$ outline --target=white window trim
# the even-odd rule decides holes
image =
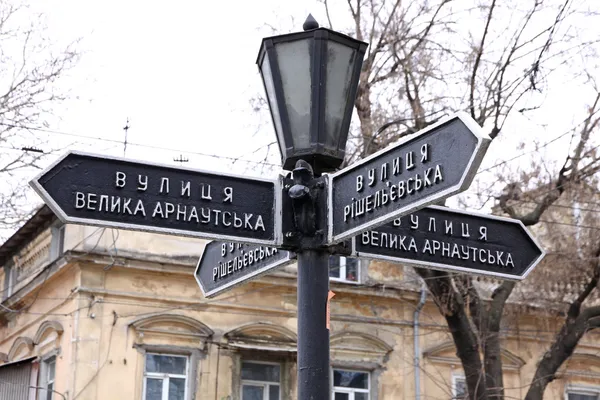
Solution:
[[[456,374],[452,376],[452,398],[455,399],[456,399],[458,395],[457,392],[457,381],[464,381],[465,383],[465,388],[466,386],[466,378],[464,375],[460,375]]]
[[[52,354],[47,356],[42,359],[40,367],[40,381],[38,385],[40,389],[38,389],[38,399],[46,399],[48,390],[47,389],[49,383],[48,376],[49,369],[48,368],[49,364],[54,364],[54,379],[52,382],[53,386],[53,390],[55,390],[56,376],[56,365],[57,359],[56,354]]]
[[[7,294],[6,298],[7,298],[11,297],[14,291],[17,281],[17,274],[16,265],[12,262],[8,269],[8,276],[6,277],[8,284],[7,290]]]
[[[163,379],[162,400],[168,400],[168,382],[169,378],[181,378],[185,379],[184,392],[184,399],[188,400],[188,385],[190,362],[190,357],[186,355],[178,354],[165,353],[151,352],[146,352],[144,356],[143,393],[143,400],[147,399],[146,398],[146,386],[147,378]],[[146,357],[149,355],[155,355],[176,357],[185,358],[186,360],[186,366],[185,375],[177,374],[171,374],[150,372],[146,372]]]
[[[241,379],[240,390],[240,396],[241,400],[245,400],[243,398],[242,385],[247,384],[253,386],[263,386],[263,394],[265,399],[269,395],[268,386],[277,384],[279,388],[279,399],[283,398],[281,393],[282,387],[282,378],[283,368],[281,363],[275,362],[261,361],[257,361],[250,359],[242,359],[241,366],[243,369],[243,363],[247,363],[269,365],[274,365],[279,366],[280,375],[278,383],[266,381],[258,381]]]
[[[350,280],[346,279],[346,262],[348,257],[343,256],[339,256],[340,265],[339,266],[339,277],[329,277],[330,281],[345,283],[359,285],[361,281],[361,260],[357,258],[357,280],[355,281]],[[343,261],[343,266],[342,264]]]
[[[332,385],[332,399],[334,396],[335,392],[346,393],[350,394],[349,400],[354,400],[354,393],[366,393],[369,400],[371,399],[371,375],[370,371],[363,370],[351,368],[336,367],[331,369]],[[347,371],[363,373],[367,374],[367,389],[356,388],[340,387],[333,385],[333,376],[334,370]]]
[[[595,395],[600,400],[600,386],[596,386],[574,385],[566,385],[565,387],[564,400],[568,400],[568,394],[572,394]]]

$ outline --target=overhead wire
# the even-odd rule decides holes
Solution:
[[[49,263],[43,270],[39,272],[38,276],[45,271],[46,275],[44,279],[40,285],[36,293],[36,296],[32,302],[28,305],[24,306],[19,310],[15,310],[5,306],[0,303],[0,307],[6,311],[13,313],[25,313],[35,315],[65,315],[62,313],[39,313],[31,312],[24,309],[29,309],[37,301],[39,296],[49,277],[52,264],[53,263]],[[79,245],[102,229],[102,233],[99,235],[98,239],[92,248],[82,255],[83,256],[90,253],[96,249],[104,233],[107,228],[101,228],[99,227],[79,241],[72,247],[75,248],[79,246]],[[9,291],[15,287],[19,282],[15,281],[11,286],[9,281],[9,284],[4,290],[0,290],[0,295],[4,292]],[[68,296],[71,297],[72,293]]]
[[[488,171],[493,169],[497,167],[508,163],[526,155],[535,153],[562,138],[563,137],[574,133],[575,129],[584,124],[587,120],[600,111],[600,108],[571,128],[555,137],[547,142],[543,143],[532,150],[527,151],[519,154],[506,160],[503,160],[491,166],[481,170],[477,171],[477,175]]]
[[[109,335],[107,350],[106,354],[105,359],[101,366],[97,369],[93,375],[77,394],[73,395],[73,400],[76,400],[89,386],[97,377],[102,369],[104,368],[107,363],[109,359],[113,339],[114,331],[119,315],[113,309],[112,314],[114,319],[111,328]]]
[[[167,312],[181,310],[188,310],[197,307],[203,307],[214,302],[222,303],[226,300],[240,297],[252,293],[256,293],[278,286],[276,285],[267,285],[256,289],[246,290],[239,293],[235,293],[229,296],[217,298],[203,302],[194,304],[189,304],[171,307],[152,304],[132,304],[131,302],[113,301],[104,301],[101,303],[120,305],[148,307],[158,309],[162,312]],[[90,307],[90,305],[85,305],[67,313],[32,313],[32,314],[55,315],[67,317],[84,308]],[[155,315],[156,311],[147,312],[119,315],[119,317],[128,318],[135,318],[147,315]],[[427,326],[431,329],[438,328],[443,330],[447,326],[444,324],[428,323]],[[550,334],[555,333],[555,331],[535,329],[532,329],[531,332],[536,333],[546,332]],[[231,310],[228,313],[248,315],[248,312],[235,311]],[[88,316],[93,319],[101,319],[105,316]],[[427,313],[423,314],[433,321],[435,318]],[[63,298],[51,298],[54,299],[63,299],[68,300],[71,296]],[[524,332],[527,330],[517,329],[515,331]],[[388,325],[383,319],[381,324]],[[106,316],[113,315],[108,313]],[[225,306],[227,304],[218,304]],[[509,332],[510,328],[505,331]],[[431,279],[437,278],[433,276]],[[91,236],[93,233],[87,236]],[[98,228],[95,232],[99,230]]]
[[[212,158],[229,160],[235,162],[239,161],[259,165],[267,165],[275,167],[281,167],[278,164],[261,161],[248,160],[234,157],[222,156],[194,151],[166,147],[132,142],[128,142],[128,145],[166,151],[181,152]],[[519,154],[506,160],[503,160],[489,167],[477,171],[476,175],[486,172],[515,160],[529,154],[532,154],[553,143],[565,136],[569,134],[573,134],[574,130],[583,124],[590,117],[588,116],[573,127],[555,137],[547,142],[541,144],[534,149]],[[1,125],[29,130],[81,138],[89,140],[94,140],[107,142],[117,144],[122,144],[122,141],[115,139],[111,139],[99,137],[95,137],[74,133],[70,133],[56,130],[34,127],[21,126],[10,124],[0,122]],[[597,114],[598,110],[591,115]],[[12,150],[18,149],[8,148]]]
[[[552,204],[548,206],[550,207],[561,208],[575,210],[591,212],[600,212],[600,208],[596,209],[574,206],[559,204]],[[530,204],[541,205],[544,203],[528,200],[516,200],[516,202],[523,204]],[[585,201],[581,200],[577,200],[577,202],[600,206],[600,203],[590,202]]]
[[[477,174],[485,172],[502,165],[529,154],[534,153],[572,132],[577,126],[586,121],[583,121],[575,127],[541,145],[530,151],[524,152],[507,160],[504,160],[492,166],[477,172]],[[20,128],[39,131],[48,133],[64,135],[82,138],[89,140],[95,140],[119,144],[122,142],[118,140],[109,139],[76,134],[41,128],[29,127],[22,127]],[[194,154],[207,157],[265,165],[279,166],[280,165],[263,162],[259,162],[232,157],[220,156],[198,152],[189,151],[185,150],[186,153]],[[600,229],[600,227],[588,226],[555,221],[540,220],[541,223],[571,226],[589,229]],[[182,150],[138,143],[128,143],[132,146],[136,146],[155,149],[157,150],[176,151],[181,152]],[[24,150],[2,146],[0,148],[17,151],[22,151]],[[177,307],[167,308],[172,310],[188,308],[188,305],[183,307]],[[560,205],[551,205],[555,207],[574,208],[576,207]],[[578,208],[583,211],[587,211],[600,212],[600,210],[584,209]],[[34,301],[35,302],[41,290],[41,286]],[[113,231],[113,244],[116,242]],[[240,296],[238,294],[234,294],[231,298]],[[96,244],[98,244],[102,236],[101,234]],[[20,310],[12,310],[12,312],[20,312]],[[217,300],[222,301],[225,299],[218,299]],[[1,125],[10,125],[3,123]],[[210,302],[202,303],[209,304]],[[540,203],[530,202],[536,204]],[[111,255],[113,260],[115,258]],[[90,236],[96,232],[89,235]]]
[[[25,386],[30,389],[40,389],[43,391],[49,391],[55,393],[59,395],[65,400],[67,399],[65,395],[62,393],[58,391],[45,387],[29,385],[28,383],[21,383],[11,382],[4,380],[0,380],[0,385],[4,385],[6,384],[18,386]],[[43,395],[38,398],[44,398],[47,396]]]
[[[222,298],[218,298],[201,303],[181,306],[165,307],[151,306],[154,308],[161,308],[167,311],[183,310],[199,306],[204,306],[217,301],[221,302],[254,292],[259,292],[268,288],[269,286],[264,287],[239,293],[235,293],[230,296]],[[48,273],[42,284],[38,289],[34,300],[30,305],[18,310],[13,310],[2,305],[0,307],[4,308],[8,311],[18,313],[23,313],[39,315],[44,315],[67,316],[71,315],[75,312],[88,307],[88,306],[79,307],[72,311],[65,313],[38,313],[25,310],[25,308],[30,308],[38,299],[42,289],[49,275]],[[71,255],[73,259],[77,259],[82,258],[92,253],[97,247],[107,228],[97,228],[78,242],[74,247],[75,248],[101,230],[101,232],[92,248],[83,253]],[[118,239],[119,232],[117,229],[117,235],[114,234],[114,229],[110,229],[113,231],[112,242],[115,249],[115,254],[110,253],[111,259],[111,263],[104,267],[106,270],[115,264],[115,257],[118,253],[116,246],[116,242]],[[600,227],[571,224],[562,222],[541,220],[540,222],[551,224],[564,225],[592,229],[600,229]],[[149,313],[133,314],[130,316],[140,316],[154,313],[149,311]],[[63,299],[66,301],[72,296],[70,296]],[[123,315],[123,317],[127,317],[131,315]],[[434,279],[435,277],[430,278]]]
[[[555,334],[556,330],[546,329],[537,329],[535,328],[523,329],[507,327],[503,327],[500,332],[509,333],[514,332],[538,334],[546,333],[550,335]],[[167,307],[150,304],[144,307],[157,308],[162,313],[171,310],[177,311],[180,310],[187,310],[193,307],[201,307],[211,303],[207,302],[177,307]],[[422,326],[430,329],[437,330],[434,332],[446,332],[447,325],[443,323],[433,322],[422,323]],[[377,324],[377,328],[392,333],[394,332],[382,327],[390,324],[389,320],[373,315],[372,320],[381,319],[381,322],[369,322]],[[143,313],[136,313],[123,315],[119,314],[117,318],[137,318],[149,315],[156,315],[158,312],[145,312]],[[109,317],[115,318],[112,311],[105,314],[93,316],[84,317],[95,320],[102,320]],[[103,301],[102,304],[109,304],[130,306],[130,303],[115,301]],[[426,312],[422,315],[432,321],[438,320],[439,314],[434,315]],[[228,310],[227,314],[251,315],[251,312]],[[398,320],[395,322],[403,322],[410,325],[411,320]],[[334,312],[332,319],[339,317],[343,319],[344,315],[336,315]],[[422,336],[430,336],[433,332],[425,332]],[[85,306],[68,313],[71,314],[78,310],[89,307]],[[58,321],[68,321],[72,319],[63,319],[52,319]],[[271,289],[277,285],[269,285]],[[242,295],[248,292],[243,292],[238,295]],[[226,307],[227,303],[221,306]],[[231,303],[232,306],[237,303]],[[262,315],[257,313],[254,315]]]
[[[235,162],[242,162],[259,165],[267,165],[277,167],[281,166],[278,164],[260,161],[248,160],[234,157],[222,156],[195,151],[187,149],[186,150],[146,144],[127,141],[128,146],[133,146],[165,151],[169,151],[197,155],[205,157],[209,157],[215,159],[220,159],[229,160]],[[81,138],[89,140],[94,140],[117,144],[123,144],[121,140],[98,137],[94,137],[80,134],[64,132],[60,131],[42,128],[34,127],[19,126],[0,122],[1,125],[47,133],[69,136]]]
[[[593,226],[576,224],[554,221],[544,220],[540,219],[539,222],[542,223],[553,225],[569,226],[574,227],[585,229],[598,230],[600,230],[600,226]]]

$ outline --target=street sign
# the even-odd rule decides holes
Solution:
[[[449,209],[445,207],[431,206],[405,216],[371,231],[364,232],[353,240],[353,255],[361,257],[384,260],[421,267],[493,276],[503,279],[518,280],[524,279],[546,254],[523,224],[518,220]]]
[[[329,187],[329,214],[328,243],[336,243],[359,234],[364,231],[372,229],[389,221],[465,190],[469,187],[491,140],[482,130],[473,119],[463,113],[458,113],[372,155],[358,163],[331,175]]]
[[[213,241],[208,243],[199,261],[194,275],[203,293],[206,298],[213,297],[240,284],[256,278],[274,269],[291,263],[295,257],[294,253],[272,247],[227,242]]]
[[[279,182],[162,165],[72,151],[66,154],[31,181],[31,185],[63,222],[138,230],[214,239],[276,245],[281,243],[281,211]]]

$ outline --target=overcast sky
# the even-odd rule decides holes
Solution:
[[[262,158],[251,153],[276,138],[269,122],[252,113],[251,99],[263,91],[255,62],[262,37],[274,34],[272,28],[284,30],[299,29],[308,12],[319,13],[322,7],[311,1],[280,1],[275,0],[220,2],[177,1],[168,3],[152,1],[132,1],[110,0],[99,2],[71,0],[41,0],[35,3],[48,17],[49,32],[65,40],[76,37],[83,37],[80,47],[85,54],[68,82],[79,99],[70,101],[56,113],[61,117],[51,128],[63,132],[123,141],[125,121],[130,118],[128,141],[172,150],[157,150],[131,145],[127,149],[127,157],[170,163],[181,154],[190,160],[189,166],[227,171],[232,160],[220,160],[194,153],[258,160]],[[92,141],[94,151],[104,150],[115,155],[123,155],[123,144]],[[240,172],[255,164],[239,163],[234,167]],[[79,138],[55,135],[57,140],[83,140]],[[290,16],[296,16],[298,26],[294,27]],[[272,162],[279,162],[278,154],[274,154]]]
[[[66,41],[76,37],[83,37],[80,48],[85,52],[71,79],[65,81],[77,97],[56,111],[61,121],[55,121],[51,129],[63,132],[123,141],[125,121],[130,118],[129,143],[154,146],[160,149],[128,145],[127,157],[170,163],[181,154],[190,160],[189,166],[227,171],[232,168],[230,159],[218,159],[200,154],[247,159],[260,161],[265,152],[253,153],[275,139],[269,118],[252,112],[251,99],[263,91],[255,62],[262,37],[301,29],[302,22],[310,11],[322,24],[326,21],[323,6],[317,1],[262,0],[248,1],[176,1],[172,2],[107,0],[99,2],[75,0],[33,0],[35,5],[47,15],[50,34],[56,39]],[[569,107],[574,102],[565,102],[564,98],[572,98],[580,89],[565,85],[546,99],[546,110],[555,109],[560,118],[547,133],[539,128],[545,121],[516,120],[516,124],[508,124],[505,136],[513,140],[515,130],[526,130],[528,135],[542,139],[565,130],[572,124]],[[123,144],[86,140],[86,146],[79,144],[74,147],[123,155]],[[263,172],[248,170],[254,163],[238,162],[233,168],[238,172],[259,174]],[[334,24],[347,16],[347,10],[332,10]],[[57,135],[52,138],[69,142],[84,139]],[[279,163],[278,149],[274,148],[269,162]],[[492,154],[487,156],[485,165],[492,165],[498,158]]]
[[[69,147],[119,156],[123,155],[124,126],[130,118],[126,157],[170,164],[181,155],[191,161],[185,166],[226,172],[274,176],[279,169],[275,166],[271,171],[262,171],[256,164],[264,157],[264,146],[275,139],[269,116],[252,112],[251,99],[262,93],[262,86],[255,62],[261,40],[265,36],[299,30],[309,11],[323,26],[326,20],[323,6],[319,1],[269,0],[239,1],[180,1],[166,2],[131,0],[84,1],[80,0],[30,0],[34,10],[45,12],[51,40],[66,42],[82,37],[79,47],[84,53],[80,63],[63,83],[75,97],[55,110],[56,117],[50,125],[52,144],[55,148]],[[481,169],[485,169],[516,154],[516,145],[525,137],[531,142],[545,143],[567,131],[578,120],[582,102],[568,101],[582,95],[582,88],[569,85],[568,77],[554,81],[556,87],[544,94],[546,114],[543,119],[512,118],[488,152]],[[568,150],[568,135],[537,153],[554,153],[561,160]],[[349,20],[343,1],[331,11],[335,29]],[[277,148],[273,147],[269,162],[278,164],[280,159]],[[232,165],[232,158],[255,161],[250,163],[240,161]],[[526,157],[511,163],[528,162]],[[103,141],[79,137],[104,138]],[[68,133],[79,136],[62,135],[58,132]]]

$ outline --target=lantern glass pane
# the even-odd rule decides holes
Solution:
[[[268,52],[265,56],[261,66],[261,76],[262,76],[268,100],[269,106],[273,121],[282,157],[285,155],[285,148],[287,144],[285,143],[280,113],[277,103],[277,98],[276,98],[274,85],[272,72],[269,59]]]
[[[340,140],[342,124],[345,116],[345,112],[348,101],[353,101],[353,99],[349,99],[349,91],[352,79],[352,74],[357,55],[357,51],[354,49],[339,43],[329,40],[327,46],[327,57],[325,115],[325,147],[336,149]]]
[[[309,49],[312,39],[306,39],[296,41],[279,43],[275,45],[278,63],[281,75],[285,102],[295,149],[305,149],[310,148],[311,99],[311,73]]]

